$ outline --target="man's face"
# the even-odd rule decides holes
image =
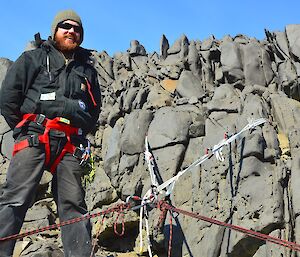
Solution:
[[[80,44],[81,35],[81,31],[82,31],[78,23],[74,21],[70,20],[67,20],[63,22],[58,24],[57,29],[54,40],[56,41],[56,46],[60,51],[65,52],[71,52],[75,50]]]

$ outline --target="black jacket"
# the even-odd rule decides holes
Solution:
[[[29,51],[23,53],[9,69],[1,89],[0,98],[0,104],[1,112],[10,127],[13,129],[22,119],[23,114],[30,113],[44,114],[48,118],[63,117],[70,120],[72,126],[83,128],[84,134],[89,132],[95,125],[98,119],[100,111],[101,99],[100,89],[97,78],[97,72],[87,61],[87,50],[80,48],[76,51],[73,60],[66,64],[63,55],[54,46],[54,41],[48,40],[43,43],[39,48]]]

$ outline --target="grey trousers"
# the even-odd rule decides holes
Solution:
[[[6,183],[0,196],[0,237],[6,237],[6,236],[19,233],[21,228],[27,211],[30,205],[34,200],[37,187],[40,181],[45,168],[44,163],[45,158],[44,145],[36,147],[29,147],[20,151],[12,158],[7,173]],[[84,199],[85,193],[81,185],[82,170],[77,159],[70,154],[68,152],[57,166],[57,170],[52,179],[52,193],[58,209],[58,214],[61,222],[74,218],[79,217],[87,213],[87,207]],[[61,233],[65,257],[89,257],[92,251],[91,236],[91,227],[89,219],[77,223],[61,227]],[[9,241],[0,242],[0,257],[12,256],[15,243],[14,239]]]

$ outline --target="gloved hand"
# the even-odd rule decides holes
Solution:
[[[78,127],[82,127],[83,124],[90,124],[92,120],[92,118],[90,114],[87,109],[87,105],[81,100],[77,99],[70,99],[65,97],[65,103],[64,105],[65,107],[61,116],[70,120],[72,125]]]

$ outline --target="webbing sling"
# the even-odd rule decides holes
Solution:
[[[66,119],[59,117],[52,119],[45,118],[43,115],[37,114],[24,114],[22,121],[17,124],[16,128],[19,128],[25,125],[26,123],[31,121],[43,126],[45,129],[43,134],[37,136],[33,135],[32,136],[21,141],[15,143],[13,151],[13,156],[22,149],[33,146],[37,146],[41,143],[45,145],[45,163],[46,167],[50,161],[51,150],[50,152],[50,141],[49,134],[50,130],[55,130],[60,131],[65,133],[67,141],[61,152],[50,167],[50,172],[53,174],[55,171],[57,166],[63,157],[67,152],[74,154],[76,150],[76,146],[71,143],[71,135],[81,135],[83,131],[79,128],[76,128],[66,123],[68,121]]]

